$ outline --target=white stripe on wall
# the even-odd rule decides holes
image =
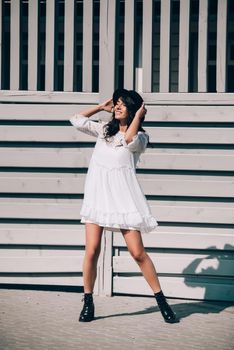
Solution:
[[[100,0],[100,41],[99,72],[99,82],[100,100],[107,99],[111,97],[115,86],[115,78],[114,80],[115,72],[115,34],[116,12],[116,1],[114,0],[111,1],[111,7],[110,5],[110,1],[106,0]]]
[[[74,63],[74,0],[66,0],[64,5],[65,5],[64,31],[64,91],[73,91],[73,85]]]
[[[153,5],[153,1],[151,0],[146,0],[144,1],[143,2],[143,47],[142,54],[143,76],[143,91],[146,92],[151,92],[152,90],[152,21]]]
[[[160,35],[160,92],[169,92],[170,73],[169,75],[170,70],[169,68],[170,66],[170,20],[171,4],[170,0],[165,0],[161,2]]]
[[[55,0],[51,0],[46,2],[46,42],[45,63],[45,90],[50,91],[54,90],[54,55],[55,41],[54,37],[55,33]]]
[[[37,90],[37,76],[38,56],[38,1],[36,0],[31,0],[28,4],[28,90]]]
[[[217,92],[225,92],[226,88],[226,44],[227,36],[226,38],[227,32],[227,0],[218,0],[217,26],[217,63],[216,70],[217,80],[216,84],[217,88],[216,87]]]
[[[208,28],[208,0],[200,0],[199,5],[199,18],[198,39],[198,92],[207,92],[207,52],[208,46],[207,42]]]
[[[190,0],[180,0],[180,17],[179,40],[179,78],[178,91],[181,92],[188,92],[188,75],[189,53],[189,35],[190,13]]]
[[[92,90],[92,64],[93,48],[92,44],[93,40],[93,3],[91,0],[87,0],[82,2],[84,7],[83,10],[83,44],[84,42],[83,49],[83,92],[91,92]]]
[[[134,45],[135,35],[134,37],[135,23],[134,21],[135,17],[135,1],[133,0],[125,0],[125,8],[124,41],[124,87],[127,89],[133,89],[134,87],[134,65],[135,67],[134,60]]]
[[[13,90],[17,90],[19,89],[20,67],[20,1],[18,0],[13,0],[15,1],[11,1],[11,5],[10,26],[10,89]]]
[[[2,13],[2,0],[0,0],[0,90],[2,87],[2,82],[1,84],[2,76],[1,72],[2,62],[2,21],[3,23],[2,18],[3,20]]]

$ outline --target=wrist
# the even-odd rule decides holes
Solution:
[[[97,105],[98,111],[103,111],[103,106],[100,104]]]
[[[139,122],[142,118],[142,116],[137,113],[136,113],[134,118],[139,120]]]

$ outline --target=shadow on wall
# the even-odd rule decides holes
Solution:
[[[201,297],[202,301],[196,300],[188,300],[184,301],[179,298],[176,303],[170,304],[177,315],[179,320],[190,316],[193,314],[217,314],[223,311],[233,313],[233,308],[227,309],[234,305],[234,282],[233,278],[234,274],[234,266],[233,262],[234,258],[234,245],[226,244],[222,251],[217,249],[215,246],[208,247],[209,254],[204,258],[197,258],[182,271],[185,276],[185,284],[189,287],[202,289]],[[130,312],[118,313],[105,316],[100,316],[96,318],[98,319],[127,316],[131,316],[154,313],[160,309],[156,306],[151,306],[141,310]]]
[[[210,255],[204,258],[197,258],[189,265],[182,271],[185,277],[184,281],[186,285],[192,288],[198,288],[198,287],[203,289],[203,297],[205,301],[214,300],[234,302],[234,279],[233,281],[234,273],[234,245],[226,244],[221,252],[220,250],[217,251],[215,246],[211,246],[206,249],[210,251]]]

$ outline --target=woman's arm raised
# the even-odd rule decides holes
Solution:
[[[103,123],[101,123],[91,120],[87,119],[90,117],[94,114],[100,111],[104,110],[108,112],[111,112],[112,106],[112,100],[110,99],[103,103],[90,108],[84,110],[74,115],[69,119],[72,125],[78,129],[78,130],[83,132],[89,135],[97,137],[101,132],[102,135],[103,129]]]
[[[112,99],[108,99],[108,100],[102,103],[90,108],[84,110],[79,112],[79,114],[84,116],[86,117],[90,117],[98,112],[103,111],[111,112],[112,110],[113,104]]]
[[[125,135],[125,139],[126,143],[130,143],[133,139],[134,136],[137,135],[139,126],[141,122],[141,120],[145,115],[147,111],[143,102],[142,105],[137,111],[134,117],[132,122],[128,128]]]

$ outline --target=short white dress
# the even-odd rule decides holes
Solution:
[[[104,227],[106,230],[117,231],[124,229],[138,230],[143,233],[147,233],[155,229],[158,223],[152,215],[151,211],[141,187],[136,176],[136,165],[139,159],[141,153],[145,151],[148,141],[148,134],[139,130],[131,142],[127,144],[124,137],[124,133],[120,132],[113,136],[109,142],[104,139],[104,125],[108,123],[104,121],[96,122],[80,114],[75,114],[69,120],[74,127],[80,131],[97,138],[94,150],[91,157],[85,181],[84,196],[82,206],[80,211],[81,223],[94,223]]]

